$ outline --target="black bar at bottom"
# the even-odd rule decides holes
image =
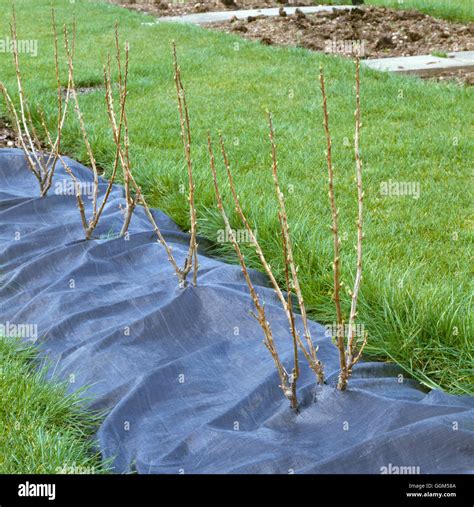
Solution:
[[[31,505],[47,505],[51,506],[76,505],[128,505],[132,506],[151,505],[277,505],[350,506],[354,505],[401,506],[474,506],[474,476],[465,475],[265,475],[97,475],[0,475],[0,507]]]

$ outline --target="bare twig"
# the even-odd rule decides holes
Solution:
[[[236,211],[245,227],[247,231],[251,243],[255,249],[262,265],[269,278],[277,296],[286,314],[292,335],[297,344],[301,349],[306,359],[314,371],[318,373],[318,382],[324,381],[319,374],[318,364],[314,369],[315,362],[310,350],[308,351],[295,327],[295,322],[293,312],[291,305],[291,300],[287,300],[282,292],[270,266],[266,259],[262,249],[244,213],[237,194],[235,185],[224,143],[221,134],[220,139],[221,150],[232,196],[234,201]],[[283,225],[280,219],[282,227],[282,234],[285,248],[284,253],[285,270],[288,271],[289,263],[286,244],[286,237],[283,232]],[[291,283],[291,281],[289,286],[287,282],[287,291]]]
[[[180,70],[177,60],[176,47],[174,43],[172,48],[174,71],[174,76],[177,95],[182,138],[187,166],[189,186],[189,195],[191,231],[189,247],[183,268],[179,267],[171,248],[167,243],[161,232],[141,190],[132,173],[129,152],[128,120],[125,106],[127,90],[128,56],[128,43],[126,47],[125,67],[122,66],[118,32],[118,27],[116,24],[115,32],[116,50],[118,66],[118,80],[121,91],[120,95],[121,115],[118,123],[115,115],[110,78],[110,71],[104,70],[107,98],[107,104],[110,120],[114,134],[114,141],[117,147],[117,154],[124,172],[124,181],[127,206],[125,221],[121,233],[124,234],[128,227],[129,222],[134,209],[137,204],[143,205],[146,214],[153,228],[158,240],[165,249],[169,260],[178,278],[179,286],[183,288],[187,286],[187,276],[193,268],[193,285],[197,285],[198,262],[197,247],[197,223],[194,193],[195,189],[190,149],[191,141],[189,113],[184,89],[181,78]],[[135,198],[132,197],[132,187],[135,191]],[[123,130],[123,144],[121,138],[122,128]]]
[[[189,190],[188,196],[190,217],[190,242],[187,256],[184,267],[182,271],[185,284],[187,275],[193,267],[193,285],[197,285],[198,260],[197,249],[197,218],[195,202],[195,188],[191,156],[191,138],[189,113],[187,103],[186,94],[182,82],[180,68],[178,64],[176,48],[174,41],[172,45],[174,75],[181,129],[181,133],[185,156],[187,166]]]
[[[129,224],[138,200],[132,196],[131,187],[131,166],[129,150],[130,144],[127,111],[125,106],[127,95],[128,74],[129,62],[129,45],[127,41],[125,44],[125,55],[124,74],[122,69],[123,67],[121,53],[119,31],[118,22],[115,23],[115,38],[116,56],[118,72],[118,83],[120,91],[121,119],[121,124],[123,121],[124,140],[123,138],[124,152],[120,156],[121,164],[123,172],[123,176],[126,205],[125,217],[122,229],[119,235],[124,236],[128,230]]]
[[[129,46],[126,42],[125,49],[125,73],[122,77],[122,67],[118,37],[118,29],[116,26],[116,36],[117,58],[119,73],[120,101],[120,113],[118,122],[115,112],[112,86],[111,81],[110,56],[104,70],[104,81],[106,92],[105,98],[110,122],[116,147],[116,152],[113,169],[113,174],[115,177],[119,161],[122,168],[124,182],[126,206],[123,223],[120,235],[124,236],[128,230],[133,213],[137,203],[137,199],[132,196],[130,186],[132,169],[128,152],[128,134],[126,134],[123,142],[125,146],[122,146],[122,132],[126,128],[128,132],[128,126],[126,118],[126,106],[129,60]]]
[[[54,9],[51,11],[54,42],[54,52],[55,72],[57,87],[57,101],[58,105],[57,124],[57,138],[52,146],[50,141],[51,151],[46,166],[48,167],[50,163],[52,164],[46,180],[42,195],[46,195],[51,186],[53,177],[61,148],[61,137],[67,114],[71,92],[71,74],[68,72],[68,83],[66,93],[66,97],[63,104],[62,91],[60,78],[59,63],[58,37]],[[46,122],[43,122],[43,127],[49,140],[50,137],[47,131]],[[73,37],[75,38],[75,29]]]
[[[75,109],[84,143],[89,157],[93,173],[93,192],[91,217],[87,220],[85,213],[83,201],[80,195],[80,186],[71,169],[61,156],[60,159],[65,169],[72,178],[76,189],[76,197],[85,233],[85,240],[91,239],[96,228],[109,197],[115,180],[117,168],[117,155],[113,171],[101,202],[99,203],[99,176],[96,162],[88,136],[83,115],[80,106],[74,78],[74,69],[73,56],[75,44],[75,35],[71,45],[69,41],[69,35],[66,25],[63,29],[64,35],[64,41],[68,64],[71,93],[75,104]],[[75,33],[75,23],[74,25],[74,35]]]
[[[14,120],[14,127],[17,134],[18,139],[23,150],[26,159],[31,171],[37,179],[41,189],[42,179],[42,175],[33,158],[29,148],[26,146],[25,139],[26,136],[23,131],[22,125],[15,107],[7,89],[3,83],[0,83],[0,88],[4,97],[5,101],[7,105],[7,109]]]
[[[219,136],[222,154],[227,173],[227,175],[231,192],[235,205],[235,209],[246,229],[250,240],[259,258],[261,263],[265,270],[279,299],[287,312],[287,304],[285,298],[267,261],[254,232],[251,227],[244,213],[237,194],[235,185],[224,143],[221,134]]]
[[[18,43],[16,24],[16,14],[15,7],[12,5],[12,20],[10,24],[10,29],[12,40],[12,51],[15,68],[18,92],[19,92],[20,111],[20,115],[24,133],[28,143],[30,152],[35,162],[35,167],[40,174],[42,180],[44,176],[43,171],[42,163],[38,154],[30,132],[26,116],[27,116],[26,111],[28,107],[22,84],[22,78],[19,64]]]
[[[357,262],[356,273],[353,290],[351,294],[351,305],[348,326],[348,333],[346,355],[346,370],[342,372],[339,378],[338,387],[341,390],[346,390],[348,379],[352,372],[352,368],[360,358],[367,341],[369,335],[365,332],[363,340],[358,352],[356,352],[356,341],[355,322],[357,315],[357,306],[358,298],[362,277],[362,260],[363,252],[362,248],[363,236],[363,200],[364,194],[362,186],[362,165],[359,146],[360,140],[361,117],[360,94],[360,60],[357,56],[356,61],[356,97],[355,124],[354,146],[356,165],[357,193],[358,197],[357,241]]]
[[[346,341],[345,336],[344,323],[340,303],[340,272],[339,251],[340,243],[338,235],[338,214],[335,201],[332,163],[331,158],[331,145],[324,78],[322,69],[320,69],[320,79],[323,103],[324,124],[327,142],[327,161],[329,180],[329,196],[333,221],[332,228],[334,239],[334,300],[336,308],[337,330],[337,346],[339,350],[340,362],[340,370],[337,387],[341,391],[346,390],[354,366],[360,359],[369,336],[366,332],[357,351],[355,320],[357,316],[357,305],[362,276],[362,262],[363,222],[363,199],[364,195],[362,185],[362,165],[359,146],[360,140],[361,117],[360,94],[360,62],[357,56],[356,61],[356,98],[354,146],[355,155],[358,204],[357,235],[357,263],[354,287],[351,293],[351,302]]]
[[[83,200],[81,194],[81,186],[79,182],[74,174],[72,170],[61,155],[58,156],[63,166],[66,171],[70,176],[72,180],[74,185],[77,204],[80,213],[81,221],[84,231],[88,232],[89,225],[86,214]]]
[[[320,66],[320,83],[323,101],[323,106],[324,126],[326,137],[327,149],[326,153],[329,187],[329,196],[332,218],[333,247],[334,251],[333,270],[333,283],[334,291],[333,295],[336,311],[336,342],[339,352],[341,372],[345,369],[346,364],[344,338],[344,324],[341,307],[340,296],[341,283],[340,278],[340,243],[338,227],[338,211],[336,205],[334,186],[334,175],[332,161],[332,144],[329,126],[329,116],[327,106],[327,100],[324,76],[322,66]]]
[[[72,55],[72,48],[70,45],[68,31],[66,26],[63,27],[65,46],[71,80],[71,92],[75,105],[75,110],[79,123],[80,129],[90,162],[93,174],[94,188],[92,202],[92,213],[94,218],[97,214],[99,187],[99,175],[96,162],[91,145],[90,144],[84,119],[79,103],[77,91],[74,79],[74,65]],[[86,233],[86,239],[90,239],[93,229],[89,227]]]
[[[283,252],[284,258],[285,276],[287,295],[287,305],[289,316],[290,330],[293,340],[294,367],[292,373],[292,379],[291,386],[293,390],[293,395],[296,399],[296,389],[297,383],[300,373],[299,367],[298,352],[299,335],[296,329],[295,323],[295,319],[293,311],[292,296],[292,286],[289,269],[290,260],[288,256],[288,248],[284,231],[284,227],[283,218],[279,212],[279,217],[282,236]]]
[[[50,149],[49,155],[42,153],[41,143],[36,130],[24,90],[19,61],[16,15],[14,7],[12,7],[12,19],[10,26],[12,41],[13,56],[19,100],[19,114],[4,84],[0,88],[7,104],[8,111],[12,117],[16,132],[30,170],[38,181],[42,198],[46,196],[50,188],[59,156],[61,136],[67,114],[70,94],[70,79],[68,83],[65,102],[63,103],[59,71],[59,60],[58,41],[54,11],[52,9],[52,26],[54,42],[54,57],[56,80],[58,92],[57,97],[57,132],[55,141],[53,141],[43,117],[42,122]]]
[[[274,132],[271,114],[268,113],[269,134],[271,146],[272,158],[272,172],[274,183],[279,205],[279,213],[282,226],[282,233],[285,238],[288,262],[290,269],[292,279],[292,283],[300,310],[304,331],[304,335],[308,346],[310,359],[309,364],[311,368],[317,376],[318,383],[322,384],[324,380],[323,366],[317,356],[317,347],[314,345],[309,328],[306,309],[297,273],[297,269],[294,260],[285,204],[284,196],[280,188],[278,177],[278,165]]]
[[[274,361],[280,380],[280,387],[285,395],[290,401],[290,407],[297,410],[298,402],[296,392],[296,384],[299,372],[297,360],[297,350],[295,353],[295,366],[293,370],[293,374],[289,375],[281,361],[274,340],[270,325],[266,317],[264,305],[260,301],[249,275],[244,258],[224,208],[223,203],[218,184],[215,166],[215,162],[210,135],[208,133],[208,148],[210,159],[210,164],[218,206],[218,208],[221,214],[229,237],[238,257],[244,277],[248,286],[252,300],[257,311],[256,317],[264,333],[264,344],[269,351]]]
[[[165,249],[168,258],[178,278],[180,287],[185,287],[185,276],[173,256],[172,249],[167,243],[158,226],[151,210],[147,203],[140,187],[136,181],[132,172],[132,166],[129,153],[129,144],[128,123],[126,107],[129,60],[129,44],[125,43],[125,63],[122,62],[118,28],[116,23],[115,30],[116,55],[118,71],[118,81],[120,92],[120,112],[118,121],[115,113],[110,67],[110,57],[104,69],[104,81],[106,92],[106,102],[109,119],[112,128],[116,152],[113,171],[114,176],[120,161],[123,172],[126,206],[124,222],[120,234],[125,235],[128,229],[133,212],[139,203],[143,206],[145,213],[151,224],[159,242]],[[133,198],[132,189],[136,193]]]

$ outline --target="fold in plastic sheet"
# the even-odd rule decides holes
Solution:
[[[316,389],[314,375],[305,366],[299,382],[300,412],[292,413],[278,386],[278,377],[271,357],[262,343],[262,329],[250,314],[254,306],[239,268],[201,254],[198,286],[180,289],[163,247],[157,243],[141,207],[132,218],[129,240],[117,237],[122,222],[123,188],[115,185],[96,234],[102,238],[84,242],[80,218],[68,176],[59,164],[49,196],[40,199],[36,180],[27,167],[21,150],[0,150],[0,322],[37,330],[37,344],[54,367],[54,374],[69,381],[72,390],[88,385],[93,408],[109,411],[96,436],[104,459],[113,456],[115,472],[164,473],[472,473],[474,458],[474,398],[458,397],[424,389],[417,382],[403,377],[398,366],[368,362],[357,364],[347,393],[336,392],[338,355],[322,326],[312,322],[310,326],[326,370],[327,385]],[[262,274],[251,272],[263,299],[282,359],[291,368],[292,346],[285,315]],[[188,238],[167,215],[155,210],[156,219],[180,264],[184,263]],[[89,169],[68,159],[83,186],[86,207],[92,206],[87,191],[93,178]],[[101,180],[101,194],[107,185]]]

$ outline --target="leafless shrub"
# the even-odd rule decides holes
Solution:
[[[229,184],[236,211],[248,233],[250,240],[286,314],[293,343],[294,355],[294,366],[290,376],[279,359],[277,350],[274,344],[270,326],[266,318],[264,307],[257,294],[248,275],[244,256],[230,226],[223,204],[217,181],[214,158],[210,138],[208,142],[212,172],[219,210],[223,218],[226,229],[237,255],[255,306],[257,310],[257,319],[264,333],[265,339],[264,343],[271,353],[277,367],[283,392],[290,401],[292,408],[297,408],[296,388],[300,370],[298,358],[298,348],[300,348],[311,369],[315,374],[319,385],[324,382],[323,366],[317,355],[317,348],[314,344],[311,335],[304,301],[298,278],[297,269],[294,259],[292,243],[289,228],[284,196],[279,183],[277,153],[272,118],[269,112],[268,119],[272,158],[272,174],[278,202],[278,212],[282,241],[285,279],[287,296],[284,295],[256,237],[244,213],[238,196],[225,147],[221,135],[220,140],[221,150]],[[295,294],[302,319],[305,344],[296,326],[292,300],[292,294]]]
[[[108,114],[114,137],[114,142],[116,146],[116,154],[114,164],[114,173],[120,160],[121,168],[122,166],[126,205],[124,222],[120,235],[125,235],[128,229],[130,221],[137,204],[141,204],[151,224],[159,242],[165,249],[166,253],[178,279],[180,287],[186,287],[186,277],[193,265],[188,254],[184,269],[180,268],[173,254],[171,246],[167,243],[158,226],[151,210],[133,174],[129,150],[130,144],[126,106],[129,62],[129,44],[125,44],[125,63],[122,62],[118,29],[117,23],[115,30],[115,41],[118,72],[118,82],[120,93],[120,112],[118,121],[115,112],[110,67],[110,57],[104,69],[104,80],[106,91],[106,99]],[[194,283],[196,286],[197,268],[197,251],[191,250],[191,245],[195,245],[195,237],[191,236],[190,245],[190,250],[195,257],[195,273]],[[192,183],[192,168],[189,156],[190,147],[187,147],[188,170],[191,174],[190,178]],[[185,107],[185,125],[189,129],[189,116],[186,104]],[[195,219],[194,199],[194,189],[192,185],[192,204],[193,216]],[[173,45],[173,56],[176,67],[176,51]],[[179,76],[179,86],[182,87],[181,79]],[[194,218],[193,222],[195,231],[196,223]],[[190,138],[188,133],[186,139]],[[180,113],[183,111],[180,106]]]
[[[118,29],[118,25],[116,22],[115,31],[115,40],[118,75],[119,99],[119,117],[118,121],[115,111],[110,66],[110,55],[104,69],[104,81],[106,93],[106,101],[108,114],[113,133],[114,141],[116,148],[116,153],[114,162],[113,175],[116,172],[118,163],[120,161],[123,177],[126,206],[124,213],[124,222],[120,234],[122,237],[127,233],[134,210],[141,196],[141,190],[136,184],[132,174],[132,170],[129,151],[130,144],[127,114],[126,107],[129,61],[129,46],[128,41],[125,45],[125,61],[123,65],[122,61]],[[134,188],[135,196],[132,195],[132,185]]]
[[[31,171],[38,181],[41,197],[46,196],[51,186],[61,147],[61,136],[67,114],[71,91],[71,76],[69,76],[65,100],[63,97],[60,80],[59,63],[58,38],[54,10],[52,10],[52,27],[54,39],[54,53],[55,73],[57,85],[57,123],[55,140],[47,127],[43,112],[38,110],[49,148],[49,153],[43,153],[42,145],[33,122],[29,104],[24,91],[19,61],[16,14],[13,6],[10,27],[12,42],[12,51],[15,69],[17,88],[19,99],[19,112],[17,109],[5,85],[0,82],[0,90],[4,97],[8,111],[12,119],[20,145],[25,155],[26,160]]]
[[[124,221],[120,233],[121,237],[127,233],[133,213],[138,203],[143,205],[147,215],[154,224],[154,231],[159,231],[152,214],[132,173],[129,151],[129,141],[128,124],[126,108],[129,65],[129,44],[125,43],[125,61],[122,62],[118,29],[116,24],[115,33],[116,56],[118,71],[119,105],[118,115],[115,110],[115,105],[111,75],[111,60],[109,55],[106,64],[103,69],[105,92],[105,99],[108,115],[112,130],[115,147],[115,153],[112,171],[107,187],[101,201],[99,199],[99,174],[95,158],[88,136],[84,118],[80,106],[74,78],[73,47],[69,42],[68,30],[64,26],[64,38],[71,84],[71,93],[75,106],[75,112],[78,120],[81,133],[88,155],[93,174],[93,193],[90,219],[87,216],[80,190],[80,185],[72,170],[61,155],[59,157],[65,169],[73,181],[76,189],[76,198],[86,239],[91,239],[100,219],[109,198],[114,183],[116,179],[119,163],[123,173],[126,207],[124,211]],[[169,248],[160,232],[159,233],[160,242],[166,246],[170,259],[176,264]]]
[[[120,113],[116,115],[114,102],[110,68],[110,57],[104,69],[104,79],[106,94],[107,109],[116,147],[116,154],[114,162],[113,177],[115,176],[119,161],[123,174],[126,205],[124,221],[120,235],[126,234],[132,216],[137,204],[141,204],[151,224],[159,242],[165,249],[169,260],[172,265],[179,282],[179,287],[185,287],[187,283],[187,276],[193,268],[193,285],[197,285],[198,262],[196,237],[197,223],[194,193],[195,188],[193,178],[192,164],[190,151],[191,141],[189,113],[185,93],[177,60],[176,47],[173,42],[172,51],[175,83],[176,87],[182,138],[187,167],[189,186],[189,196],[191,229],[189,249],[183,268],[180,268],[173,254],[171,246],[167,243],[133,174],[129,151],[130,144],[128,122],[126,107],[129,60],[129,49],[128,42],[125,46],[125,63],[122,62],[118,29],[117,23],[115,29],[115,41],[118,72],[118,85],[120,92]]]
[[[334,243],[333,279],[334,297],[336,312],[336,340],[340,361],[340,371],[337,388],[342,391],[346,390],[353,367],[360,359],[368,338],[367,332],[363,338],[362,343],[358,344],[356,339],[355,322],[357,315],[357,306],[359,290],[362,278],[362,252],[363,230],[363,199],[364,195],[362,187],[362,165],[359,147],[361,122],[360,93],[360,60],[356,58],[356,97],[354,145],[356,166],[356,175],[358,199],[357,238],[357,261],[356,272],[353,289],[351,293],[351,303],[349,317],[347,339],[344,330],[344,322],[340,299],[341,280],[340,257],[340,241],[338,229],[338,211],[336,205],[334,186],[334,174],[331,153],[331,140],[324,74],[321,66],[320,71],[320,81],[323,103],[324,128],[326,133],[327,149],[326,153],[329,185],[329,197],[332,216],[332,228]]]
[[[274,183],[279,205],[279,218],[284,239],[285,261],[285,269],[290,268],[291,276],[291,283],[298,301],[298,305],[300,310],[304,331],[304,336],[308,346],[308,350],[299,339],[300,345],[311,368],[317,376],[318,383],[322,384],[324,380],[323,367],[317,356],[317,348],[314,344],[311,335],[308,323],[307,314],[297,273],[297,268],[294,262],[292,244],[289,229],[284,196],[279,185],[278,174],[278,165],[272,118],[268,113],[269,132],[272,154],[272,172]]]
[[[265,271],[286,314],[294,340],[302,351],[310,367],[316,375],[320,385],[324,382],[323,367],[317,356],[317,348],[313,344],[307,321],[306,311],[300,309],[302,315],[306,341],[308,349],[304,344],[294,325],[294,317],[291,305],[291,292],[296,293],[300,308],[304,306],[304,301],[302,297],[297,275],[297,269],[294,262],[283,194],[282,194],[279,186],[277,169],[276,148],[274,140],[273,126],[270,114],[268,116],[272,149],[272,172],[277,193],[281,194],[280,200],[283,204],[283,208],[280,207],[279,216],[283,246],[283,254],[288,295],[286,299],[256,237],[243,211],[236,189],[229,162],[222,138],[220,137],[221,149],[226,170],[232,197],[235,205],[235,209],[247,232],[251,243],[254,248]]]
[[[261,302],[250,278],[246,265],[245,259],[234,233],[230,225],[223,203],[218,184],[215,161],[210,135],[208,135],[208,147],[210,159],[210,165],[212,173],[218,208],[221,214],[228,234],[238,257],[244,277],[248,286],[255,307],[257,312],[255,316],[259,323],[264,333],[264,344],[269,351],[274,361],[280,380],[280,386],[286,398],[290,399],[290,406],[294,409],[298,408],[298,403],[296,390],[299,373],[298,354],[296,342],[296,330],[294,324],[294,317],[291,304],[291,293],[288,294],[288,303],[285,299],[285,309],[288,313],[291,324],[291,329],[294,342],[294,366],[291,374],[286,370],[280,359],[271,328],[266,316],[264,303]],[[226,165],[228,167],[227,159],[223,146],[222,139],[221,144]]]
[[[196,239],[197,235],[197,219],[195,203],[195,187],[193,177],[193,170],[191,156],[191,140],[190,121],[185,90],[182,81],[180,67],[178,63],[175,43],[172,44],[174,74],[181,129],[181,134],[186,162],[187,167],[189,191],[188,197],[190,217],[190,242],[187,257],[181,275],[185,284],[187,275],[193,266],[193,284],[197,286],[198,260],[197,248],[198,248]]]
[[[74,63],[73,59],[74,53],[75,36],[70,44],[68,29],[64,25],[63,30],[65,47],[68,65],[71,95],[74,102],[76,115],[78,120],[81,133],[88,155],[93,175],[93,192],[90,218],[87,217],[85,208],[80,189],[80,185],[72,170],[61,155],[58,155],[66,171],[70,176],[74,183],[76,191],[76,198],[78,207],[81,217],[82,224],[85,232],[85,239],[88,240],[92,238],[106,204],[110,195],[117,172],[119,145],[117,147],[114,168],[102,200],[99,199],[99,173],[95,157],[88,136],[83,114],[80,107],[77,90],[74,77]],[[124,101],[121,101],[121,108],[125,107]]]
[[[281,231],[285,281],[287,297],[283,293],[256,237],[243,211],[237,192],[222,138],[220,135],[221,149],[230,189],[236,212],[248,233],[248,236],[284,310],[288,320],[294,348],[294,366],[290,376],[280,360],[274,341],[270,325],[266,318],[264,306],[261,302],[248,274],[245,258],[229,222],[218,185],[214,156],[210,136],[208,138],[208,149],[218,208],[221,214],[229,237],[235,250],[253,301],[257,311],[256,317],[264,333],[264,343],[272,355],[280,378],[280,386],[286,397],[290,400],[292,408],[297,408],[296,388],[300,370],[298,358],[299,347],[320,384],[324,382],[323,366],[317,355],[317,349],[312,340],[309,328],[307,314],[297,274],[298,270],[294,260],[284,196],[279,183],[277,153],[272,118],[268,113],[269,134],[272,158],[272,174],[278,202],[278,215]],[[340,358],[340,371],[337,388],[342,391],[346,389],[354,365],[359,361],[367,340],[367,333],[364,337],[362,343],[357,343],[355,326],[359,290],[362,278],[363,200],[362,179],[362,166],[359,147],[360,135],[360,62],[356,59],[356,99],[354,144],[355,152],[358,199],[357,244],[357,266],[353,290],[351,294],[351,305],[349,317],[348,334],[346,340],[343,332],[344,322],[340,296],[341,286],[340,251],[340,242],[338,224],[338,215],[334,187],[334,172],[332,163],[331,140],[324,76],[321,68],[320,79],[323,102],[324,125],[327,144],[327,166],[329,182],[329,196],[332,218],[332,229],[334,241],[333,279],[337,326],[337,346]],[[293,293],[297,299],[302,321],[305,344],[296,328],[292,300]]]
[[[130,169],[130,161],[128,153],[128,127],[126,110],[123,114],[125,154],[122,148],[119,149],[119,155],[124,173],[126,195],[130,195],[130,186],[136,191],[136,201],[142,205],[158,239],[167,252],[168,259],[172,265],[178,280],[179,285],[182,289],[188,285],[187,276],[193,268],[193,286],[197,285],[198,262],[197,225],[197,218],[195,202],[195,188],[191,155],[191,142],[190,119],[185,90],[182,81],[180,68],[178,64],[176,46],[173,41],[172,48],[173,66],[182,139],[188,175],[189,192],[188,197],[191,229],[188,252],[182,269],[178,264],[173,254],[172,247],[167,244],[141,191]],[[109,106],[109,114],[112,123],[116,123],[113,113],[113,108]],[[118,48],[118,37],[116,29],[117,60],[120,61],[120,52]],[[126,89],[126,82],[124,78],[123,83],[124,89],[122,99],[125,103]],[[116,140],[120,140],[120,133],[118,128],[114,128]],[[108,96],[111,96],[110,87],[110,78],[106,86],[109,90]],[[129,204],[128,209],[133,211],[134,204]],[[131,203],[132,198],[130,196],[126,201]],[[119,76],[120,74],[120,63],[119,64]],[[120,142],[116,143],[119,147]]]

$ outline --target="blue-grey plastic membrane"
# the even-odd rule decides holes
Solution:
[[[115,236],[122,223],[123,188],[115,185],[96,234],[102,239],[85,240],[69,177],[59,164],[49,196],[40,199],[36,180],[29,170],[21,150],[0,150],[0,322],[5,330],[18,330],[25,340],[35,340],[54,368],[55,374],[69,381],[72,390],[88,385],[93,407],[109,411],[96,436],[104,459],[113,456],[116,472],[175,473],[471,473],[474,459],[474,399],[429,391],[407,377],[394,365],[370,362],[357,364],[347,392],[337,392],[338,354],[321,324],[309,324],[326,370],[327,385],[315,389],[315,377],[303,366],[298,392],[301,403],[299,414],[291,411],[278,386],[278,378],[271,356],[262,343],[262,331],[251,313],[253,305],[239,267],[200,254],[198,287],[178,288],[176,276],[141,207],[134,215],[128,240]],[[286,317],[262,274],[251,272],[263,300],[282,359],[291,369],[292,345]],[[187,253],[188,237],[163,212],[155,211],[156,219],[181,266]],[[90,209],[91,170],[68,159],[82,186],[86,206]],[[107,185],[102,181],[101,194]]]

